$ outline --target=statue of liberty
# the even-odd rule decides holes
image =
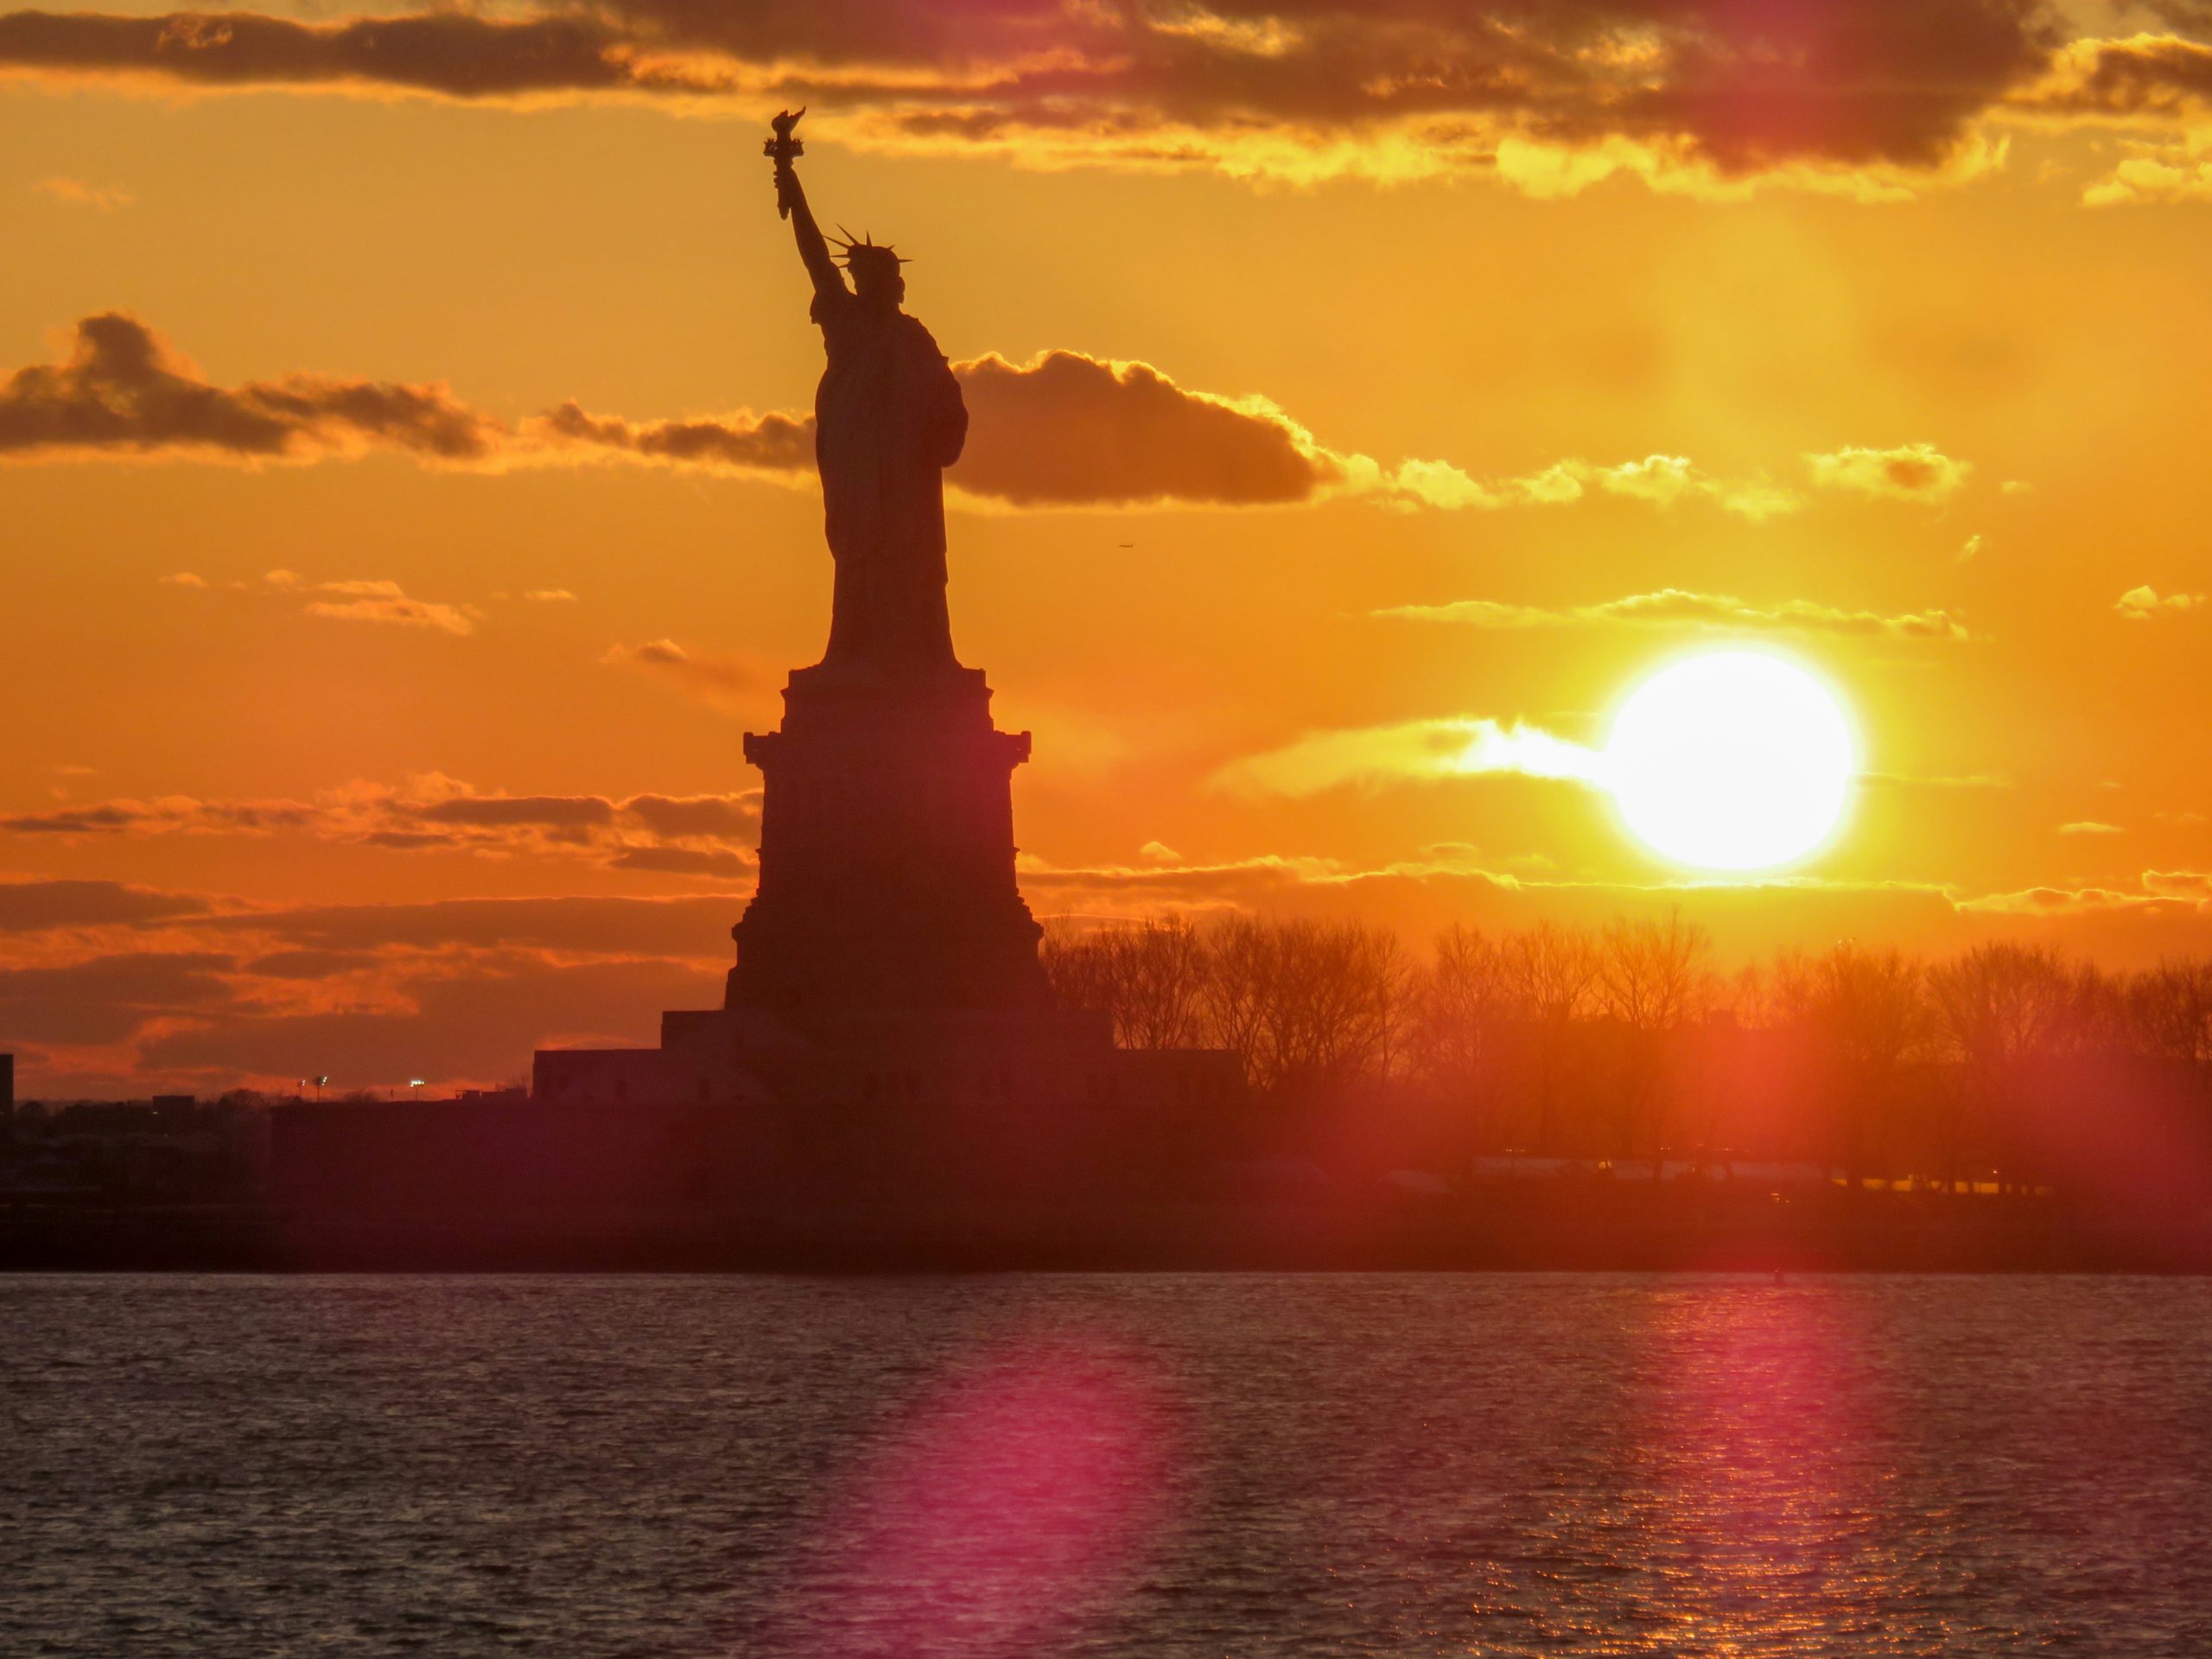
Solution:
[[[816,222],[791,163],[803,149],[791,133],[801,112],[779,114],[766,152],[774,160],[779,213],[790,219],[815,292],[810,316],[823,331],[828,361],[816,399],[816,448],[825,505],[825,531],[836,566],[831,631],[823,667],[840,671],[924,671],[957,666],[950,631],[942,473],[963,451],[968,418],[957,379],[925,326],[899,309],[906,290],[899,257],[888,245],[840,236],[842,270]]]

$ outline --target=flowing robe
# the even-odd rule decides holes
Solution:
[[[817,459],[824,495],[826,534],[836,564],[831,635],[824,664],[858,668],[928,668],[955,664],[946,598],[947,568],[942,473],[963,451],[968,419],[957,380],[925,326],[893,306],[865,303],[841,285],[817,292],[811,315],[823,330],[829,363],[816,395]]]

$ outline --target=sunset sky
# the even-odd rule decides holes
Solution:
[[[1998,935],[2051,939],[2122,964],[2212,946],[2212,3],[2056,6],[2023,0],[887,0],[407,6],[315,0],[253,13],[0,13],[0,1032],[27,1094],[513,1077],[538,1043],[651,1039],[660,1008],[713,1003],[751,877],[756,785],[739,739],[776,722],[783,675],[820,655],[831,583],[806,423],[823,349],[760,143],[776,108],[807,104],[802,175],[819,213],[911,256],[908,303],[960,369],[973,422],[950,517],[955,639],[1036,751],[1014,787],[1028,901],[1048,921],[1244,906],[1433,929],[1681,908],[1712,930],[1722,960],[1849,937],[1942,953]],[[1764,876],[1700,875],[1646,851],[1573,765],[1644,673],[1700,646],[1787,652],[1841,696],[1862,753],[1847,823],[1819,856]]]

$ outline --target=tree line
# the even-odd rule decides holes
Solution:
[[[1391,931],[1365,923],[1238,916],[1199,925],[1179,917],[1046,938],[1044,965],[1064,1001],[1109,1016],[1117,1042],[1135,1048],[1223,1047],[1239,1054],[1257,1103],[1376,1112],[1421,1135],[1446,1160],[1515,1154],[1587,1160],[1764,1159],[1814,1161],[1849,1182],[2024,1189],[2087,1181],[2125,1190],[2207,1181],[2212,1156],[2212,959],[2173,960],[2139,972],[2113,972],[2048,946],[1996,941],[1935,960],[1847,942],[1817,951],[1789,950],[1730,976],[1717,971],[1708,935],[1678,915],[1496,932],[1453,925],[1417,956]]]

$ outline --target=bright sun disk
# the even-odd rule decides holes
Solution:
[[[1604,779],[1633,834],[1670,861],[1705,869],[1734,871],[1769,869],[1799,861],[1829,841],[1841,820],[1858,764],[1857,744],[1839,701],[1817,677],[1785,657],[1764,652],[1739,650],[1703,653],[1667,665],[1637,685],[1619,708],[1604,753]]]

